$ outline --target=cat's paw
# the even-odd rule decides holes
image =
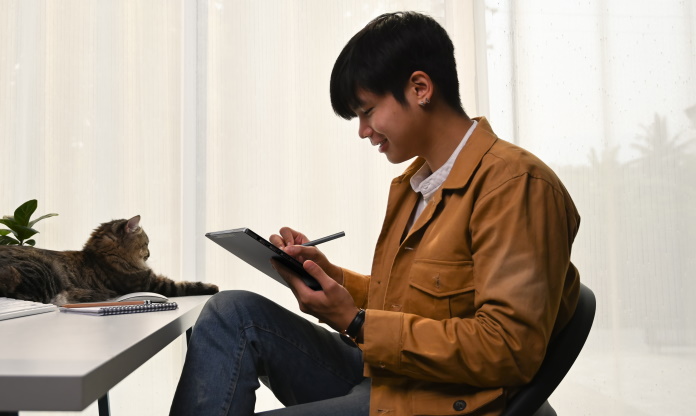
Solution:
[[[177,284],[177,296],[188,296],[205,295],[218,293],[220,289],[216,285],[207,283],[199,282],[181,282]]]
[[[219,289],[217,285],[211,284],[204,284],[204,294],[214,294],[219,292]]]

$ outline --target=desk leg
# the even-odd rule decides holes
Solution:
[[[98,400],[98,404],[99,416],[110,416],[110,409],[108,395],[108,391],[104,396],[99,399]]]
[[[104,396],[98,399],[98,406],[99,416],[110,416],[110,409],[108,395],[108,391]],[[192,328],[188,328],[186,332],[186,336],[187,346],[191,336]],[[0,416],[18,416],[18,413],[14,413],[10,412],[11,413],[0,412]]]

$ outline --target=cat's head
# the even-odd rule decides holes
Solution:
[[[138,215],[130,219],[123,219],[110,221],[102,224],[95,229],[86,243],[84,247],[84,251],[90,251],[113,260],[119,259],[131,265],[141,269],[146,269],[147,267],[145,263],[150,255],[148,246],[149,242],[149,238],[140,225],[140,216]]]

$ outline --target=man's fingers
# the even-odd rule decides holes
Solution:
[[[269,241],[270,242],[275,246],[282,249],[286,246],[284,239],[280,236],[276,234],[274,234],[270,236]]]
[[[278,272],[288,285],[297,299],[302,303],[301,298],[306,297],[308,293],[314,292],[314,290],[310,288],[306,284],[297,274],[282,263],[282,262],[272,259],[272,264],[274,268]]]
[[[284,246],[290,246],[294,244],[293,230],[288,227],[284,227],[279,230],[279,231],[284,243]]]
[[[294,245],[290,246],[284,247],[284,251],[291,256],[295,258],[300,262],[303,263],[307,260],[314,259],[317,249],[313,247],[307,247],[299,245]]]
[[[323,289],[335,282],[331,277],[327,275],[325,271],[317,264],[311,260],[306,260],[303,264],[304,269],[313,277],[314,277]]]

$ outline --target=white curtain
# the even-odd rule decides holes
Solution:
[[[581,280],[595,292],[599,303],[594,326],[583,353],[550,401],[562,415],[684,415],[693,413],[696,363],[696,307],[692,299],[696,291],[696,103],[696,2],[692,1],[502,1],[487,0],[481,12],[485,17],[487,111],[498,134],[534,152],[555,169],[571,193],[583,218],[572,256],[581,273]]]
[[[343,230],[347,236],[321,247],[335,263],[367,273],[383,217],[389,180],[405,167],[391,165],[357,134],[357,124],[336,118],[329,105],[328,81],[333,61],[349,37],[381,12],[409,9],[428,13],[444,25],[455,41],[464,107],[472,115],[487,115],[499,135],[536,153],[559,173],[574,197],[583,218],[573,255],[585,282],[598,295],[598,313],[588,345],[550,402],[563,414],[688,414],[693,402],[696,341],[694,295],[695,184],[696,68],[695,2],[575,1],[322,1],[183,0],[177,1],[0,0],[0,216],[31,198],[39,199],[38,213],[60,213],[38,224],[37,246],[57,250],[78,250],[98,223],[140,214],[151,241],[151,268],[178,280],[200,280],[260,293],[299,313],[292,297],[283,287],[257,273],[202,237],[205,232],[247,226],[266,236],[285,224],[303,230],[312,238]],[[183,340],[165,349],[110,392],[114,415],[166,414],[182,366]],[[261,389],[257,410],[279,406],[267,390]],[[91,407],[75,414],[97,415],[96,405]]]
[[[141,215],[143,228],[150,234],[152,255],[149,263],[154,270],[177,280],[182,278],[180,270],[182,223],[180,195],[181,181],[181,36],[181,4],[169,1],[0,0],[0,198],[0,215],[12,214],[17,206],[29,199],[38,199],[37,214],[56,213],[60,215],[38,223],[37,247],[59,250],[79,250],[95,227],[101,222]],[[111,391],[113,414],[165,414],[181,367],[182,344],[177,341]],[[96,416],[95,405],[81,413]]]

